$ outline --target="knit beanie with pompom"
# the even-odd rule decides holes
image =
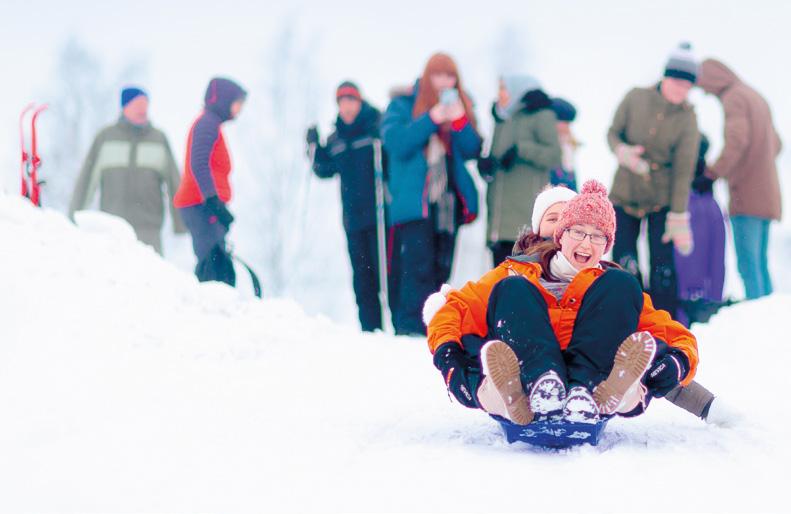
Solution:
[[[570,226],[589,224],[602,231],[608,240],[604,253],[608,252],[614,243],[616,226],[615,212],[612,204],[608,197],[607,189],[603,184],[595,180],[588,180],[583,185],[579,194],[567,202],[562,212],[554,233],[554,240],[558,245],[563,234]]]

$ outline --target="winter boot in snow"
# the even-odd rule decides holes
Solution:
[[[582,386],[575,386],[568,393],[563,409],[563,416],[566,421],[578,423],[586,423],[595,424],[600,420],[599,409],[591,394],[588,389]]]
[[[533,421],[533,415],[526,395],[523,389],[520,377],[520,370],[518,360],[512,349],[502,341],[494,340],[485,343],[480,352],[484,378],[477,392],[479,403],[485,411],[505,418],[519,425],[526,425]]]
[[[601,414],[612,414],[618,412],[627,412],[622,410],[623,402],[625,396],[635,384],[639,382],[652,363],[656,352],[656,342],[649,332],[644,331],[634,333],[626,338],[616,351],[613,367],[608,377],[594,389],[593,396]]]
[[[539,417],[544,418],[553,413],[558,413],[562,410],[566,394],[565,386],[562,380],[553,369],[542,374],[533,384],[530,391],[529,399],[532,412]]]

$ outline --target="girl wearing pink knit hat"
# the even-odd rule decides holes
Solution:
[[[679,384],[691,383],[698,361],[696,338],[682,325],[672,320],[667,312],[655,309],[633,276],[600,258],[614,244],[615,214],[604,186],[594,180],[585,183],[579,195],[568,201],[555,227],[554,236],[536,255],[511,257],[476,282],[470,282],[458,291],[453,291],[428,325],[428,341],[437,368],[441,371],[450,392],[466,407],[481,409],[502,420],[523,426],[539,419],[561,416],[571,421],[596,423],[602,416],[640,414],[652,397],[662,397]],[[489,341],[475,346],[474,340]]]

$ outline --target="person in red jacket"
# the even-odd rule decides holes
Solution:
[[[614,243],[615,214],[603,184],[588,180],[579,195],[567,202],[555,229],[553,241],[545,243],[544,249],[535,255],[511,257],[481,278],[448,295],[447,301],[427,326],[429,347],[450,391],[460,403],[523,425],[542,418],[560,415],[573,422],[596,422],[601,416],[641,414],[652,397],[662,397],[679,385],[692,382],[698,362],[697,344],[693,335],[666,312],[656,309],[633,276],[600,258]],[[482,345],[465,344],[467,334],[490,341]]]
[[[231,161],[221,129],[222,123],[237,118],[246,98],[246,91],[233,81],[223,78],[213,78],[208,85],[205,95],[205,107],[190,129],[187,146],[184,173],[178,190],[174,198],[174,205],[178,208],[184,222],[192,235],[194,251],[198,261],[195,272],[200,281],[220,281],[235,286],[235,274],[231,257],[226,248],[225,237],[234,218],[226,206],[232,196],[228,177],[231,171]]]

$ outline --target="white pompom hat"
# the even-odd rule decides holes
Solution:
[[[546,189],[537,195],[534,205],[531,222],[531,226],[533,233],[538,234],[541,220],[545,212],[553,205],[559,202],[567,202],[578,195],[572,190],[563,186],[557,186]]]

